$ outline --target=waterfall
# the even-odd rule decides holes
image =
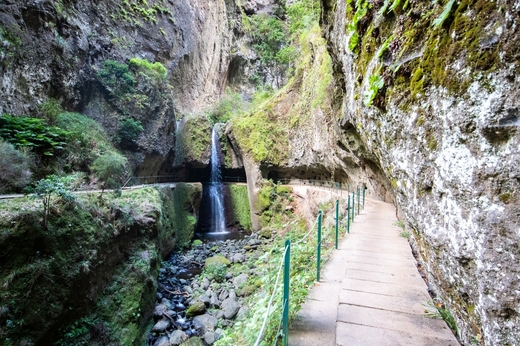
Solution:
[[[209,194],[211,215],[210,213],[211,221],[211,233],[227,233],[225,221],[223,188],[219,154],[220,153],[219,138],[216,128],[217,127],[213,127],[212,136],[210,166],[210,173]]]

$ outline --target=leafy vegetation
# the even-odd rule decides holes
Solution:
[[[264,207],[262,215],[271,214],[269,221],[264,228],[272,231],[275,235],[272,241],[261,255],[257,257],[252,256],[247,263],[232,266],[227,270],[238,273],[244,272],[253,267],[258,274],[255,282],[248,284],[255,287],[250,291],[251,295],[247,296],[244,303],[248,310],[245,318],[236,321],[234,327],[225,331],[224,336],[215,343],[220,346],[235,345],[253,345],[258,336],[265,314],[269,314],[266,331],[262,340],[262,344],[273,344],[278,328],[281,315],[282,297],[282,284],[280,283],[276,290],[273,306],[268,312],[268,302],[273,291],[278,271],[284,255],[284,244],[286,239],[291,239],[291,263],[290,278],[291,282],[290,319],[293,319],[303,303],[316,277],[316,272],[309,268],[315,268],[316,262],[316,237],[307,238],[303,241],[299,241],[310,231],[305,221],[287,207],[292,203],[293,196],[289,187],[274,184],[266,180],[261,192],[263,200],[261,203]],[[334,248],[334,227],[325,227],[322,232],[322,260],[325,261]],[[332,205],[328,209],[333,210]]]
[[[113,60],[105,60],[103,63],[101,68],[97,71],[97,75],[101,82],[107,89],[111,95],[117,98],[123,97],[126,94],[133,92],[136,81],[127,64],[123,64]]]
[[[446,4],[443,10],[443,11],[432,23],[435,28],[437,28],[443,24],[444,22],[448,17],[452,9],[453,5],[455,2],[455,0],[449,0]]]
[[[123,178],[127,175],[128,165],[126,157],[116,152],[110,152],[110,151],[101,155],[95,160],[90,168],[96,175],[101,182],[102,190],[101,195],[104,189],[109,188],[120,188],[123,183]]]
[[[56,117],[55,124],[68,132],[68,136],[67,149],[62,156],[63,158],[63,169],[66,171],[87,171],[89,167],[96,158],[107,151],[116,151],[106,132],[100,124],[92,119],[82,114],[69,112],[63,112]]]
[[[129,62],[129,67],[137,69],[141,73],[142,73],[148,77],[154,79],[165,79],[167,75],[167,71],[163,64],[159,62],[151,63],[145,59],[136,58],[132,58]]]
[[[41,223],[41,202],[32,198],[20,198],[0,205],[0,338],[4,341],[10,340],[13,345],[41,343],[41,337],[51,329],[58,318],[65,323],[60,331],[61,339],[59,345],[144,344],[145,331],[148,320],[143,318],[143,311],[152,311],[155,297],[154,281],[158,273],[159,253],[171,251],[170,243],[159,244],[159,234],[172,238],[170,228],[160,220],[160,215],[169,213],[162,206],[159,192],[153,188],[124,191],[118,196],[111,194],[101,200],[92,194],[78,194],[74,203],[65,202],[53,196],[46,230]],[[77,299],[78,295],[87,299]]]
[[[370,106],[377,95],[380,89],[384,88],[384,82],[383,78],[379,75],[376,74],[369,77],[369,85],[365,93],[364,98],[364,103],[366,107]]]
[[[46,120],[50,123],[54,123],[59,115],[59,114],[63,112],[63,110],[60,104],[56,99],[52,98],[50,98],[45,102],[39,105],[38,108],[39,111]]]
[[[0,192],[19,189],[23,188],[31,182],[32,171],[31,171],[35,164],[34,158],[30,151],[23,147],[18,150],[12,144],[8,143],[1,139],[0,140]]]
[[[37,118],[25,117],[17,117],[5,114],[0,117],[0,136],[17,147],[30,147],[38,154],[46,156],[52,156],[61,153],[68,139],[68,132],[56,126],[49,126],[45,120]]]
[[[348,46],[350,51],[357,55],[358,53],[357,46],[358,48],[359,38],[358,25],[361,20],[365,17],[368,11],[372,6],[367,0],[356,0],[355,7],[355,11],[353,15],[351,20],[348,25],[348,30],[351,36],[349,42]],[[353,0],[350,0],[346,2],[351,4]],[[349,11],[352,8],[348,7]]]
[[[229,88],[227,88],[225,94],[215,106],[211,113],[211,117],[213,122],[220,123],[225,123],[234,117],[242,114],[249,109],[249,104],[243,100],[241,95],[235,92]]]
[[[132,118],[125,118],[119,122],[117,137],[117,141],[122,148],[126,148],[131,149],[136,147],[136,141],[138,137],[144,129],[140,121]]]
[[[53,201],[53,197],[58,198],[57,202],[70,202],[74,201],[76,197],[71,192],[71,186],[76,177],[72,176],[59,177],[55,175],[51,175],[46,178],[38,181],[32,190],[36,195],[37,197],[42,199],[43,207],[43,224],[44,228],[47,228],[47,222],[51,207],[52,207],[52,203],[57,203]]]
[[[167,8],[164,0],[160,0],[156,2],[153,5],[149,4],[147,0],[123,0],[121,5],[119,5],[119,12],[111,16],[115,19],[119,19],[137,26],[142,27],[143,23],[141,20],[152,23],[157,24],[158,22],[157,16],[160,14],[169,15],[170,20],[174,23],[172,12]]]
[[[454,334],[456,335],[458,331],[455,320],[451,312],[440,299],[434,299],[427,302],[426,307],[435,309],[434,310],[430,309],[425,309],[425,313],[428,317],[440,319],[443,319]]]
[[[294,48],[288,44],[287,35],[287,29],[284,24],[280,19],[266,15],[261,14],[253,15],[251,18],[245,17],[242,18],[248,22],[244,27],[249,28],[249,32],[253,40],[253,47],[260,59],[261,66],[268,75],[270,79],[276,83],[277,87],[281,87],[281,78],[291,62],[294,60],[295,52]]]
[[[278,165],[287,158],[287,150],[289,146],[289,139],[294,127],[298,126],[300,130],[311,124],[309,120],[314,109],[320,107],[325,112],[329,111],[325,106],[331,94],[329,88],[332,81],[332,63],[327,51],[318,23],[312,19],[318,18],[319,5],[313,1],[298,1],[287,7],[289,28],[292,32],[291,39],[291,44],[297,52],[298,59],[294,60],[294,73],[286,86],[272,96],[267,93],[253,102],[252,110],[232,120],[233,132],[242,148],[249,152],[255,161]],[[287,92],[294,89],[298,90],[297,94]]]

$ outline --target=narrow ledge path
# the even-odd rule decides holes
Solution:
[[[457,346],[458,342],[444,321],[426,316],[424,304],[431,299],[427,292],[427,287],[418,271],[409,245],[406,239],[399,236],[401,229],[396,226],[395,207],[390,204],[368,198],[363,211],[356,217],[349,233],[343,237],[339,246],[333,253],[323,268],[321,274],[321,279],[310,291],[289,332],[289,346],[320,346],[411,345],[415,346],[430,345]]]

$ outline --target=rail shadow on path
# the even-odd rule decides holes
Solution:
[[[293,323],[289,332],[289,346],[299,346],[416,345],[460,345],[444,321],[426,316],[424,304],[431,299],[427,292],[427,287],[416,267],[416,262],[406,239],[399,236],[401,229],[396,226],[395,207],[390,204],[375,200],[369,199],[360,215],[356,217],[349,234],[344,235],[338,249],[334,251],[322,270],[320,282],[315,284]]]

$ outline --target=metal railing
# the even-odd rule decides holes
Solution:
[[[281,336],[282,340],[282,346],[288,346],[288,333],[290,301],[290,272],[291,242],[288,238],[285,242],[283,257],[279,266],[277,276],[264,318],[262,326],[255,343],[255,346],[259,346],[265,331],[269,316],[272,311],[274,298],[277,291],[281,272],[283,267],[283,287],[282,312],[278,327],[273,344],[275,346]],[[345,212],[346,220],[345,231],[349,235],[351,225],[354,221],[357,206],[357,215],[359,215],[361,208],[364,208],[365,202],[365,188],[356,187],[355,191],[352,192],[352,197],[349,192],[347,195]],[[314,223],[306,234],[300,239],[292,244],[294,246],[300,244],[311,234],[317,224],[316,267],[316,281],[320,282],[321,262],[323,211],[319,210],[318,215]],[[335,249],[338,249],[339,233],[340,224],[339,220],[340,210],[340,200],[337,199],[335,205]]]

